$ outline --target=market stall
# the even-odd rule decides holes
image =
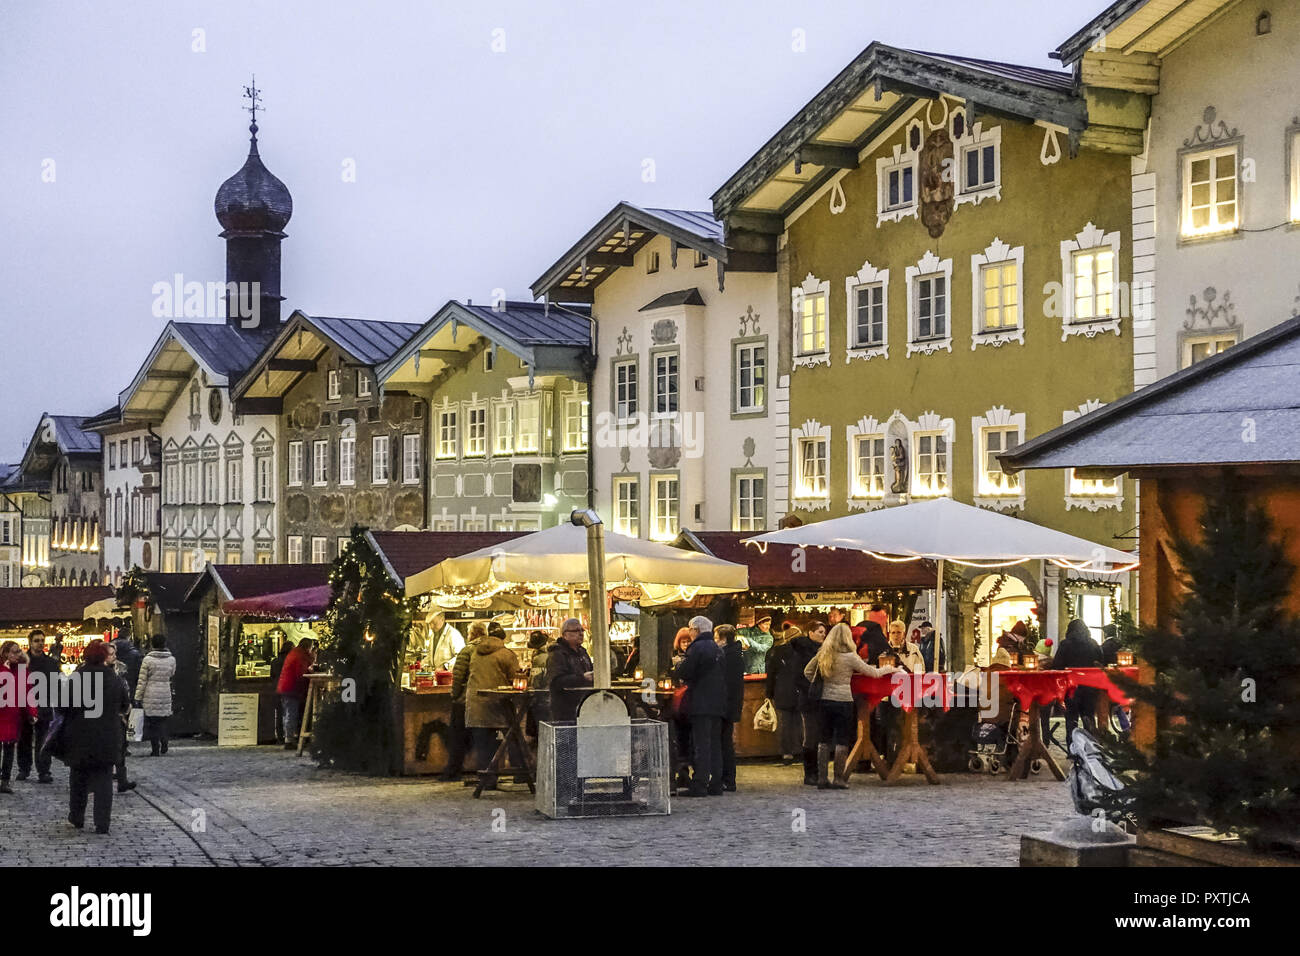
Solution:
[[[329,606],[328,565],[209,565],[191,586],[188,596],[194,607],[199,626],[201,651],[192,667],[199,672],[200,728],[205,733],[219,735],[223,696],[256,696],[256,741],[274,742],[276,691],[272,677],[272,665],[285,642],[319,637],[313,627]]]
[[[56,643],[62,646],[63,669],[69,673],[80,661],[81,653],[88,642],[97,638],[111,638],[113,634],[111,618],[86,618],[86,608],[112,596],[111,589],[105,586],[0,588],[0,642],[14,640],[26,651],[30,631],[40,628],[47,636],[47,653],[52,652]]]

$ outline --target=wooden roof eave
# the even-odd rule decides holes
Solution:
[[[236,401],[245,400],[259,378],[266,373],[271,363],[279,359],[279,353],[294,335],[305,329],[344,354],[351,363],[365,365],[358,358],[315,323],[310,316],[300,310],[295,310],[276,337],[265,347],[253,365],[231,388],[231,398]],[[286,387],[278,390],[278,395],[259,396],[259,398],[282,398],[302,381],[311,370],[301,370]],[[324,344],[312,361],[317,364],[327,350]],[[279,369],[286,372],[290,369]]]
[[[524,360],[527,365],[533,365],[536,360],[533,348],[519,342],[512,337],[482,321],[476,313],[472,312],[455,300],[447,303],[407,341],[403,347],[386,361],[375,368],[376,383],[383,387],[405,363],[411,360],[420,352],[428,347],[427,343],[452,321],[469,328],[482,337]]]
[[[153,367],[169,344],[175,342],[208,377],[213,384],[222,385],[227,384],[225,375],[219,375],[202,361],[176,329],[174,323],[169,321],[132,381],[118,396],[118,406],[124,421],[139,412],[130,407],[132,400],[143,385],[150,377]],[[169,407],[176,397],[174,393],[166,407]],[[174,391],[179,395],[179,387]],[[156,419],[150,415],[151,421]]]

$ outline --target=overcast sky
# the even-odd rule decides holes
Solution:
[[[240,2],[0,0],[0,407],[0,461],[17,461],[42,412],[88,415],[112,406],[165,324],[151,314],[154,284],[181,273],[188,282],[224,279],[224,247],[211,206],[217,186],[243,164],[248,138],[242,88],[255,71],[266,109],[259,119],[261,156],[293,194],[294,212],[282,250],[285,311],[422,322],[450,297],[488,300],[494,287],[525,299],[531,282],[621,198],[643,205],[708,209],[710,194],[870,41],[1052,67],[1047,53],[1104,7],[1102,0],[915,0],[905,3],[800,0],[533,2]],[[654,182],[641,178],[646,159],[654,161]],[[803,30],[805,52],[794,51],[794,31]],[[343,180],[347,162],[355,165],[355,182]]]

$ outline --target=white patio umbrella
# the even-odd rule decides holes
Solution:
[[[929,559],[937,561],[937,592],[942,613],[944,566],[949,561],[973,567],[996,568],[1044,559],[1066,569],[1118,574],[1138,566],[1135,555],[1026,521],[943,497],[896,507],[890,507],[763,534],[745,539],[746,544],[785,544],[800,547],[841,548],[866,552],[885,561]],[[938,614],[936,646],[942,644],[944,613]]]
[[[130,618],[130,608],[119,608],[115,598],[110,597],[93,602],[85,607],[83,613],[83,619],[118,618]]]
[[[584,588],[589,582],[587,536],[585,528],[566,523],[446,560],[406,578],[406,595],[413,596],[440,590],[478,588],[503,590],[537,584]],[[608,589],[629,585],[639,585],[646,604],[657,604],[701,594],[731,593],[748,588],[747,566],[649,541],[605,532],[605,584]]]

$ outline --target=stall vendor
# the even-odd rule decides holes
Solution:
[[[458,654],[465,645],[465,639],[460,632],[446,621],[445,614],[440,611],[434,614],[430,625],[423,665],[429,670],[450,670]]]
[[[763,674],[766,669],[766,657],[774,642],[771,627],[772,618],[770,613],[757,618],[754,626],[740,630],[737,635],[743,654],[745,674]]]

